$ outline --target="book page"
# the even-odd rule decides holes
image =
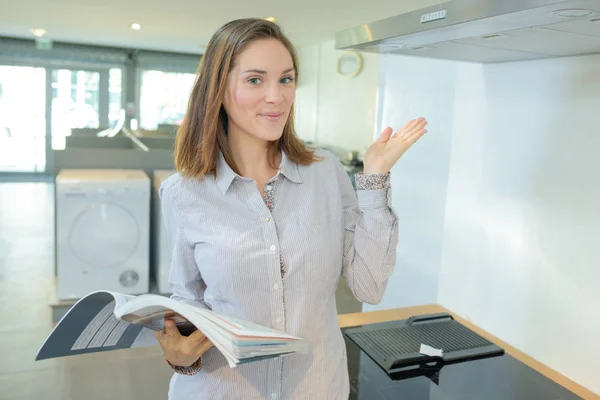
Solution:
[[[115,301],[115,308],[118,308],[122,306],[128,302],[134,300],[138,297],[135,296],[121,293],[109,291],[106,292],[110,294],[114,297]]]
[[[138,297],[115,310],[116,317],[133,324],[143,326],[154,331],[159,331],[163,329],[165,319],[169,319],[174,321],[181,335],[188,336],[198,328],[183,314],[189,314],[192,307],[163,296],[147,294]]]
[[[147,307],[121,315],[121,319],[129,323],[143,326],[154,331],[161,331],[164,327],[165,318],[174,321],[181,335],[188,336],[197,329],[189,320],[180,314],[168,308],[161,306],[147,306]]]
[[[242,320],[234,317],[222,315],[209,310],[200,309],[196,311],[219,326],[237,336],[241,336],[261,338],[274,338],[296,340],[303,340],[293,335],[289,335],[283,332],[247,321]]]
[[[115,317],[113,311],[117,303],[124,304],[130,301],[132,296],[119,295],[115,297],[113,293],[104,291],[94,292],[78,301],[59,322],[39,350],[36,360],[119,349],[130,348],[136,340],[144,328],[140,326],[132,325]]]

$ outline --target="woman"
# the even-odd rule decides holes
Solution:
[[[295,135],[293,106],[298,75],[298,62],[292,45],[276,24],[261,19],[244,19],[230,22],[219,29],[211,40],[203,57],[186,116],[177,136],[175,156],[178,173],[163,183],[160,191],[163,213],[172,254],[170,281],[174,299],[270,327],[305,338],[310,344],[310,352],[228,368],[225,359],[199,331],[188,337],[181,336],[171,321],[167,321],[165,330],[156,334],[166,359],[176,372],[171,380],[169,397],[175,399],[348,399],[349,390],[345,345],[337,320],[335,293],[342,275],[357,299],[374,305],[380,301],[394,266],[397,241],[397,218],[389,204],[389,171],[402,154],[425,132],[426,121],[422,118],[411,121],[393,136],[388,127],[364,155],[364,173],[356,176],[357,194],[340,162],[327,151],[307,149]]]

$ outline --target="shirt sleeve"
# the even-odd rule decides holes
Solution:
[[[398,219],[390,204],[391,198],[390,173],[373,175],[361,174],[355,177],[357,188],[355,192],[348,176],[341,163],[337,163],[337,169],[338,179],[342,196],[345,230],[343,266],[342,274],[354,296],[360,301],[371,304],[378,304],[381,300],[386,288],[388,279],[393,272],[396,260],[396,249],[398,241]]]
[[[171,259],[169,275],[169,285],[172,292],[171,298],[196,307],[207,309],[209,308],[204,301],[204,294],[206,286],[202,278],[195,258],[193,245],[186,238],[181,216],[182,209],[177,202],[177,187],[162,185],[159,191],[163,220],[165,227],[169,252],[171,255]]]

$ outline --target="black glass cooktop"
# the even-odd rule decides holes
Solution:
[[[581,398],[509,355],[499,355],[448,364],[431,363],[418,368],[389,375],[351,340],[344,335],[347,349],[351,391],[350,400],[395,400],[399,399],[418,400],[569,400]]]

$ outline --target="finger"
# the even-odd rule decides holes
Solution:
[[[405,131],[407,131],[413,129],[425,120],[425,118],[423,117],[419,117],[408,122],[406,125]]]
[[[203,354],[212,347],[213,347],[213,343],[208,339],[206,339],[198,346],[199,354]]]
[[[424,129],[420,129],[422,130],[417,131],[412,135],[406,138],[406,142],[410,143],[411,145],[414,143],[428,131]]]
[[[405,123],[405,125],[401,127],[398,131],[391,136],[395,138],[401,135],[404,132],[411,126],[414,121],[415,120],[409,120],[409,121]]]
[[[393,132],[393,130],[391,127],[387,127],[380,135],[377,140],[378,142],[382,143],[386,143],[390,138]]]
[[[165,332],[167,336],[176,337],[180,337],[181,335],[178,330],[174,321],[170,320],[165,320]]]
[[[198,345],[193,348],[194,355],[199,358],[200,357],[213,346],[213,343],[208,339],[206,339]]]
[[[159,345],[163,351],[163,353],[166,349],[165,342],[166,337],[164,333],[161,331],[157,332],[153,332],[156,338]]]
[[[394,134],[394,137],[403,137],[405,136],[407,132],[409,132],[418,124],[424,119],[422,116],[421,118],[413,119],[408,121],[399,131]]]
[[[206,337],[201,330],[197,330],[187,337],[191,340],[195,342],[200,343],[206,339]]]
[[[400,140],[404,142],[409,142],[414,139],[415,140],[419,137],[424,133],[426,124],[419,124],[419,125],[404,133],[400,136]],[[417,136],[417,138],[414,137]]]
[[[416,121],[409,127],[410,128],[400,134],[399,137],[400,137],[404,140],[408,140],[408,138],[409,138],[423,130],[428,123],[425,119],[421,119]]]

